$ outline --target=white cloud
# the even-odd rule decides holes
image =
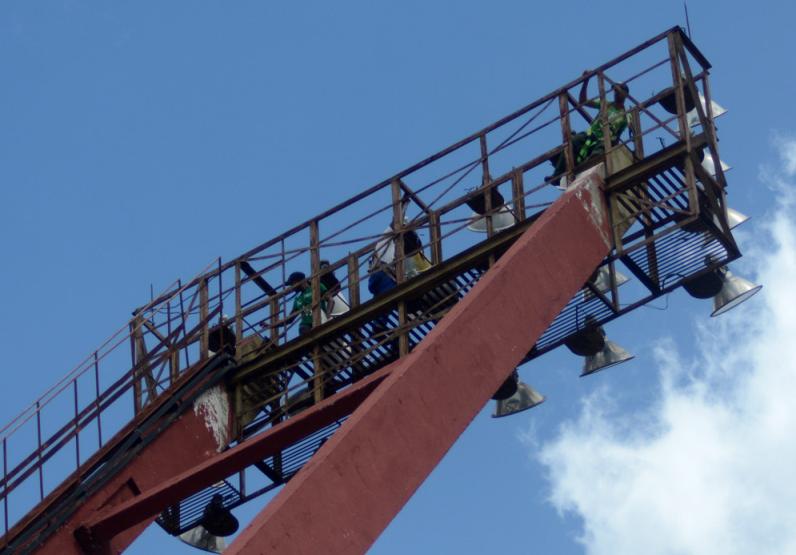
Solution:
[[[604,390],[585,400],[579,419],[564,424],[554,440],[540,446],[539,457],[549,474],[552,504],[561,512],[573,512],[584,521],[580,539],[589,555],[744,555],[795,554],[796,550],[796,360],[796,223],[789,213],[793,202],[785,202],[765,227],[757,246],[746,251],[758,272],[754,279],[766,285],[755,299],[720,318],[696,326],[703,352],[683,357],[670,342],[662,342],[656,350],[660,379],[660,394],[655,405],[636,415],[620,414],[606,402],[608,395]],[[781,141],[782,175],[777,176],[779,192],[789,176],[796,175],[796,140]]]
[[[796,140],[779,137],[781,141],[780,154],[782,159],[785,172],[791,176],[796,174]]]

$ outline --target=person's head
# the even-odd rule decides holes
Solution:
[[[618,104],[622,104],[629,94],[629,87],[624,83],[615,83],[612,88],[614,95],[614,102]]]
[[[289,276],[285,284],[286,287],[301,287],[303,288],[306,281],[306,275],[302,272],[292,272]]]

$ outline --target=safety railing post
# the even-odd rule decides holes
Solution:
[[[277,336],[282,335],[281,339],[276,343],[288,341],[288,324],[286,320],[288,313],[287,303],[288,301],[287,295],[279,295],[277,299],[278,303],[276,314],[280,316],[273,320],[275,326],[278,326],[280,322],[284,321],[284,325],[281,329],[274,327]],[[285,241],[284,238],[280,241],[280,261],[281,279],[280,283],[286,284],[287,280],[287,262]]]
[[[609,102],[606,93],[605,78],[604,74],[601,70],[597,75],[598,79],[598,86],[600,105],[600,124],[602,131],[602,137],[606,177],[612,175],[614,170],[613,165],[613,160],[611,155],[613,147],[612,141],[613,141],[610,124],[608,117],[608,106]]]
[[[322,309],[321,305],[323,301],[321,290],[320,276],[319,227],[318,220],[316,219],[311,221],[309,226],[310,236],[310,254],[311,276],[312,306],[312,324],[313,328],[321,325],[322,319]],[[320,346],[316,344],[313,348],[312,353],[314,374],[313,383],[314,398],[317,403],[324,398],[324,388],[323,386],[325,377],[320,350]]]
[[[241,270],[240,261],[235,262],[235,275],[234,273],[235,281],[235,324],[236,344],[240,342],[243,336],[242,298],[241,283]]]
[[[36,413],[37,435],[37,449],[39,485],[40,500],[43,500],[44,496],[43,460],[42,451],[41,413],[40,401],[36,401]]]
[[[179,377],[180,367],[179,347],[174,346],[174,343],[179,343],[176,337],[170,346],[171,352],[169,366],[170,364],[170,378],[172,386],[176,382]],[[168,336],[171,337],[172,331],[172,324],[171,299],[167,303],[167,314],[168,324],[167,328]]]
[[[73,381],[74,403],[74,416],[76,456],[76,469],[80,467],[80,430],[78,417],[79,413],[78,386],[76,377]]]
[[[393,216],[392,229],[394,234],[395,266],[395,278],[397,284],[401,284],[405,278],[404,226],[404,212],[402,204],[400,182],[398,179],[394,179],[391,184],[391,196],[393,211]],[[399,322],[398,339],[399,354],[402,356],[408,353],[408,331],[406,328],[407,318],[406,303],[402,299],[398,304],[398,318]]]
[[[574,177],[575,155],[572,140],[572,136],[569,105],[569,98],[567,92],[562,92],[559,96],[559,105],[560,123],[562,138],[562,143],[564,147],[565,164],[566,170],[565,174],[567,183],[571,183]]]
[[[490,181],[485,182],[483,191],[484,195],[484,209],[485,213],[484,217],[486,225],[487,237],[491,238],[494,234],[493,210],[494,208],[492,204],[493,187]]]
[[[281,343],[280,339],[281,333],[279,327],[281,316],[279,299],[272,297],[269,302],[270,311],[269,322],[269,339],[275,347]]]
[[[222,266],[222,262],[221,257],[218,257],[217,271],[218,293],[218,317],[219,325],[224,324],[223,299],[224,298],[223,291]]]
[[[686,150],[690,155],[691,149],[691,135],[686,116],[683,82],[678,57],[678,51],[674,32],[668,35],[668,49],[677,110],[678,132],[681,140],[685,141],[687,146]]]
[[[360,305],[360,283],[358,259],[356,255],[352,253],[349,253],[347,261],[348,281],[349,305],[352,310]]]
[[[9,515],[8,517],[9,507],[8,472],[7,440],[5,436],[2,441],[3,449],[3,472],[4,480],[3,493],[4,515],[4,534],[8,534],[9,522]]]
[[[209,307],[208,282],[206,277],[203,277],[199,283],[200,309],[200,323],[201,327],[200,340],[200,360],[205,360],[209,355],[209,323],[208,321]]]
[[[141,398],[142,394],[141,389],[141,385],[138,378],[137,365],[138,361],[137,359],[136,336],[135,338],[137,316],[129,323],[129,334],[131,350],[133,393],[133,404],[134,414],[137,415],[141,408]]]
[[[357,254],[353,253],[349,253],[347,260],[349,303],[350,309],[353,310],[359,306],[361,302],[360,288],[359,261]],[[353,354],[352,359],[358,360],[362,357],[363,349],[363,337],[359,330],[353,330],[350,336],[351,341],[349,345]],[[357,362],[353,362],[351,368],[356,380],[357,372],[360,372],[361,363]]]
[[[675,90],[679,135],[686,145],[686,155],[684,161],[685,175],[689,198],[689,207],[692,215],[697,216],[699,209],[697,201],[695,179],[692,156],[692,140],[690,127],[688,123],[685,98],[685,84],[680,66],[679,55],[681,48],[677,33],[670,33],[668,37],[668,47],[671,64],[672,78]],[[698,97],[693,101],[698,102]]]
[[[442,241],[441,234],[440,213],[437,211],[431,211],[428,216],[429,218],[429,232],[430,238],[431,260],[432,264],[437,265],[442,262]]]
[[[133,321],[134,355],[135,361],[133,374],[135,391],[137,391],[136,412],[141,409],[144,405],[152,400],[156,393],[150,368],[148,362],[148,355],[144,335],[144,317],[142,313],[137,313]],[[144,384],[146,384],[147,398],[145,403],[143,398]]]
[[[188,329],[187,330],[186,313],[184,303],[183,289],[180,280],[178,280],[181,323],[184,337],[187,335]],[[187,341],[183,343],[185,344],[183,350],[185,357],[185,364],[186,368],[190,367],[191,363],[190,362],[189,345]]]
[[[525,201],[524,180],[522,171],[519,169],[515,169],[512,174],[511,180],[512,188],[512,200],[513,210],[517,221],[524,221],[526,216],[525,209]]]
[[[238,474],[239,485],[239,489],[241,497],[245,497],[247,492],[246,491],[246,477],[245,470],[240,470]]]
[[[655,244],[651,239],[654,233],[652,216],[648,207],[650,202],[646,180],[638,185],[637,195],[640,201],[637,205],[639,211],[638,218],[642,225],[645,237],[647,240],[645,248],[648,268],[648,274],[655,286],[659,286],[658,262]],[[636,106],[631,112],[629,124],[633,136],[634,146],[634,159],[643,161],[645,153],[641,123],[641,110]],[[621,239],[616,245],[617,252],[622,252]]]
[[[98,354],[96,350],[93,355],[94,363],[95,393],[95,409],[97,417],[98,445],[101,448],[103,444],[102,431],[102,423],[100,399],[99,367],[98,360]]]
[[[486,134],[484,133],[479,136],[479,142],[481,159],[482,175],[482,185],[486,184],[491,180],[489,168],[489,151],[488,153]]]

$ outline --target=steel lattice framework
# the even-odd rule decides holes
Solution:
[[[3,475],[0,490],[4,518],[3,553],[108,553],[123,550],[153,518],[171,535],[196,527],[209,500],[219,493],[228,509],[285,485],[277,497],[231,547],[229,553],[361,553],[368,547],[513,368],[556,348],[589,326],[606,323],[740,257],[727,220],[726,182],[719,158],[709,80],[710,63],[678,28],[672,28],[470,136],[228,262],[216,261],[189,282],[179,281],[151,302],[137,309],[129,323],[2,431]],[[608,119],[595,122],[578,92],[592,78],[598,93],[589,100],[606,108],[613,84],[627,83],[630,134],[612,142]],[[314,325],[310,332],[298,336],[290,305],[297,288],[285,285],[289,272],[308,268]],[[393,245],[396,288],[365,301],[363,289],[374,270],[373,254],[386,244]],[[603,128],[602,152],[578,165],[574,131],[596,123]],[[407,479],[398,487],[372,492],[377,479],[399,469]],[[441,388],[453,365],[459,368],[461,388],[451,395]],[[369,495],[368,518],[362,517],[358,495],[339,495],[365,485]],[[224,329],[234,329],[235,348],[223,350],[216,345]],[[322,309],[332,295],[346,308],[329,318]],[[619,268],[636,277],[635,285],[618,287]],[[427,255],[431,267],[413,272],[418,250]],[[498,346],[483,365],[484,337]],[[311,525],[297,523],[300,511],[315,511]],[[563,159],[561,175],[550,176],[550,160]],[[386,448],[360,453],[362,441]],[[407,248],[406,237],[420,236],[422,244]],[[649,98],[637,98],[638,90],[660,90]],[[524,292],[508,304],[505,290]],[[227,407],[221,418],[210,407]],[[405,430],[397,435],[384,422]],[[552,184],[571,183],[565,192]],[[190,449],[190,458],[173,456]]]

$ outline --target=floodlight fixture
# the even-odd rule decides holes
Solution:
[[[496,401],[496,409],[492,416],[494,418],[498,418],[512,415],[537,406],[543,402],[546,398],[530,386],[518,380],[516,392],[506,399]]]
[[[713,305],[714,309],[711,315],[713,317],[721,315],[749,299],[761,290],[762,285],[756,285],[743,278],[734,275],[725,268],[720,269],[723,286],[719,292],[713,299]]]
[[[605,345],[601,351],[594,355],[588,356],[585,358],[582,372],[579,376],[583,377],[630,360],[635,357],[615,342],[605,339]]]

